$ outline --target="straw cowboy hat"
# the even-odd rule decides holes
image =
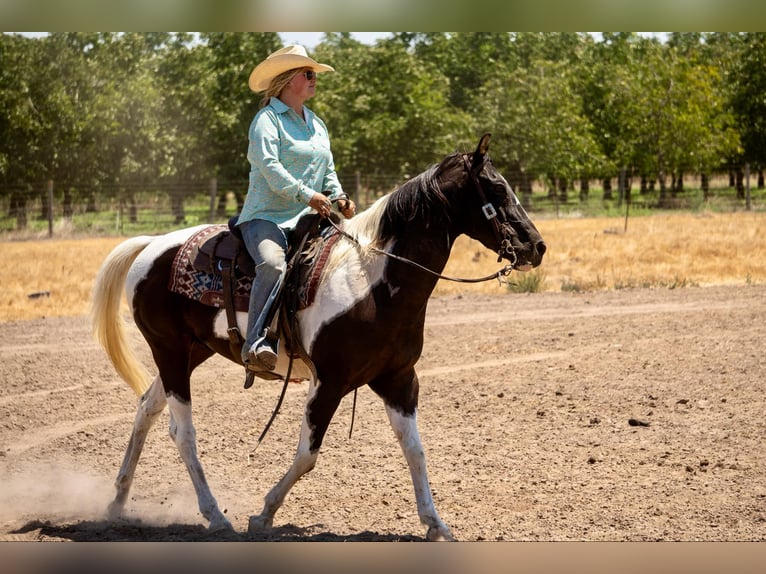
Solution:
[[[266,91],[272,79],[282,73],[292,69],[305,68],[312,68],[316,73],[334,71],[333,67],[319,63],[308,57],[305,48],[300,45],[288,45],[270,55],[253,69],[249,78],[249,88],[256,92]]]

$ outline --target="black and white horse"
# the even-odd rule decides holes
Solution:
[[[325,432],[343,396],[366,384],[381,397],[411,472],[420,520],[428,527],[427,539],[453,539],[434,506],[416,421],[419,385],[415,366],[421,354],[427,303],[439,277],[407,263],[403,258],[439,274],[444,269],[455,239],[463,233],[479,241],[518,270],[525,271],[540,264],[547,247],[506,180],[496,171],[488,157],[489,137],[487,133],[472,154],[455,153],[377,201],[373,206],[341,225],[346,235],[335,244],[320,279],[315,302],[297,313],[297,334],[314,367],[298,360],[292,373],[309,379],[308,395],[295,458],[281,480],[267,493],[262,513],[249,519],[249,532],[271,527],[275,515],[292,486],[315,465]],[[126,500],[147,432],[167,404],[170,412],[170,432],[192,479],[201,512],[212,529],[231,528],[210,491],[197,454],[191,406],[190,373],[215,352],[239,364],[241,358],[230,350],[225,312],[170,291],[168,283],[174,256],[186,239],[201,228],[195,227],[153,237],[141,236],[125,240],[108,255],[98,274],[93,291],[92,319],[94,332],[121,376],[141,397],[126,453],[116,481],[116,496],[109,508],[111,518],[118,517]],[[136,324],[150,348],[159,373],[151,383],[126,342],[124,322],[118,311],[124,289]],[[287,361],[282,344],[276,371],[285,373]],[[237,313],[240,330],[245,332],[247,314]]]

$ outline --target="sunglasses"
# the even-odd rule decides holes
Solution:
[[[307,79],[305,80],[311,81],[315,80],[317,76],[316,72],[312,70],[308,70],[300,73],[300,75],[302,75]]]

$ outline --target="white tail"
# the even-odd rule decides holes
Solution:
[[[92,292],[91,309],[90,313],[92,329],[95,338],[103,347],[121,378],[140,396],[146,391],[150,383],[150,377],[147,371],[135,356],[126,339],[125,330],[125,321],[120,312],[120,305],[129,268],[141,251],[156,238],[148,236],[140,236],[126,240],[113,249],[102,264],[96,277]]]

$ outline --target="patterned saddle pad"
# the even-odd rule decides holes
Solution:
[[[194,234],[180,247],[173,261],[169,283],[168,287],[171,291],[209,306],[224,307],[223,282],[221,276],[197,270],[192,266],[198,248],[212,237],[228,229],[228,225],[215,225],[202,229]],[[237,276],[234,291],[234,306],[237,311],[248,312],[249,296],[252,285],[252,278]]]
[[[192,235],[179,249],[173,261],[168,288],[172,291],[203,304],[220,308],[225,307],[222,276],[195,269],[193,264],[198,248],[213,236],[228,230],[228,225],[214,225],[203,229]],[[331,228],[308,241],[297,262],[299,309],[306,308],[314,301],[321,273],[330,251],[341,236]],[[252,277],[237,276],[234,288],[234,306],[237,311],[248,312],[249,298],[252,285]]]

